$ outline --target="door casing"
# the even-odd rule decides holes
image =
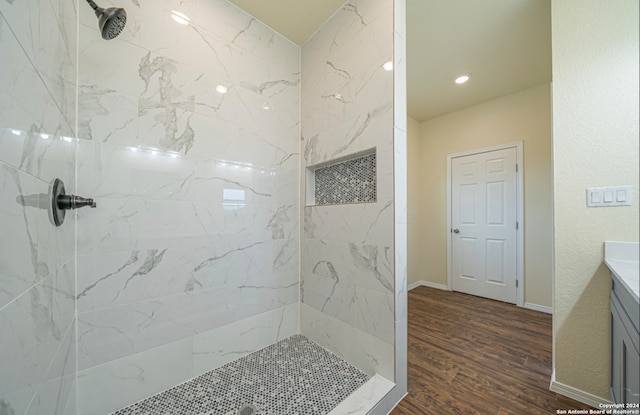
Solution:
[[[446,173],[447,187],[447,227],[446,231],[447,237],[447,286],[448,290],[452,290],[452,276],[453,258],[452,251],[453,243],[451,231],[452,227],[452,216],[451,212],[452,204],[452,160],[455,158],[511,148],[515,148],[518,167],[516,175],[517,175],[516,203],[518,228],[516,232],[516,278],[518,282],[516,290],[516,306],[524,307],[524,221],[523,210],[524,212],[523,199],[524,190],[523,183],[523,142],[519,141],[505,144],[466,151],[447,155],[447,169]]]

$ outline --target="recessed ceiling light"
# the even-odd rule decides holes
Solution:
[[[392,61],[388,61],[383,64],[383,69],[386,71],[392,71],[393,69],[393,63]]]
[[[190,18],[186,15],[185,14],[175,10],[171,10],[171,18],[177,23],[183,25],[189,25],[190,23]]]
[[[464,74],[459,76],[455,79],[455,83],[458,84],[463,84],[470,80],[471,74]]]
[[[222,85],[220,85],[216,86],[215,90],[221,94],[223,94],[227,93],[228,89],[227,87]]]

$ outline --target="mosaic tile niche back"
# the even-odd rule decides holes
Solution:
[[[177,386],[118,411],[111,415],[321,415],[325,415],[368,380],[368,376],[328,351],[301,335],[295,335],[243,357]]]
[[[315,176],[315,205],[327,205],[372,202],[376,202],[376,154],[372,153],[359,157],[350,159],[324,167],[317,168],[314,172]]]

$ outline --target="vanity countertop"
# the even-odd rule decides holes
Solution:
[[[604,262],[611,271],[613,275],[633,296],[636,302],[640,302],[640,243],[605,241],[605,258]]]

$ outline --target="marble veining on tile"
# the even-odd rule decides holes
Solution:
[[[323,415],[327,414],[369,379],[367,375],[301,335],[294,335],[270,346],[231,362],[182,384],[123,409],[117,411],[112,415],[188,415],[192,414],[225,415],[249,414],[254,415],[275,415],[290,414]],[[240,412],[241,408],[252,405],[253,411]]]
[[[0,350],[0,414],[43,414],[62,415],[72,394],[76,369],[75,316],[75,228],[72,214],[60,229],[51,225],[43,199],[47,194],[51,179],[58,177],[65,181],[67,192],[75,194],[76,148],[74,126],[76,122],[76,26],[61,24],[69,15],[68,2],[29,1],[0,1],[0,155]]]
[[[382,67],[394,57],[393,30],[394,23],[393,2],[382,0],[349,0],[302,48],[301,74],[301,155],[303,166],[312,169],[317,166],[339,169],[331,166],[332,160],[346,160],[348,155],[363,154],[375,147],[375,167],[366,175],[357,169],[325,178],[315,170],[315,189],[307,188],[306,168],[301,171],[301,187],[312,205],[303,208],[301,250],[301,333],[344,357],[347,361],[369,371],[393,378],[394,304],[396,290],[394,228],[397,196],[394,192],[394,73]],[[375,184],[375,189],[368,188],[368,184]]]
[[[136,363],[142,356],[177,342],[191,339],[298,302],[299,233],[298,198],[300,49],[257,20],[223,0],[166,0],[160,1],[123,0],[117,4],[128,11],[127,27],[117,39],[104,43],[96,29],[95,17],[86,5],[79,6],[79,91],[78,192],[97,198],[100,209],[78,212],[78,368],[101,380],[112,390],[119,381],[111,377],[108,368],[124,360]],[[191,371],[191,361],[177,359],[165,381]],[[163,389],[150,380],[144,393],[132,388],[125,395],[135,401]],[[179,10],[192,20],[188,26],[175,25],[170,11]],[[90,412],[91,399],[80,399],[78,412]],[[81,376],[78,388],[87,391],[97,387]],[[241,333],[231,331],[227,342],[240,341]]]

